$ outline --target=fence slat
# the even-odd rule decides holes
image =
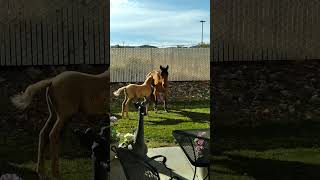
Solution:
[[[37,27],[36,29],[37,24],[36,23],[31,21],[31,47],[32,61],[32,65],[38,65],[38,54],[37,37]]]
[[[48,35],[48,31],[47,18],[44,19],[46,20],[42,20],[41,23],[41,32],[43,39],[42,45],[43,55],[43,64],[47,65],[49,64],[48,61],[49,57],[48,59],[49,54],[48,51],[49,51],[48,46],[48,40],[49,36]]]
[[[63,7],[60,11],[59,15],[58,18],[59,16],[58,23],[58,31],[57,29],[58,35],[58,57],[59,55],[58,60],[58,64],[61,65],[64,63],[64,41],[63,37],[64,35],[63,18],[63,13],[64,15]]]
[[[54,36],[53,34],[54,24],[47,24],[48,29],[47,27],[48,41],[47,40],[48,51],[48,63],[53,64],[54,64],[54,45],[53,47]],[[49,23],[48,20],[47,23]]]
[[[0,34],[0,41],[1,39],[0,44],[0,57],[1,61],[0,59],[1,66],[3,66],[7,63],[6,62],[5,52],[6,54],[5,50],[6,52],[5,47],[5,35],[4,31],[1,31]],[[2,27],[0,28],[4,29],[6,28]]]
[[[27,63],[27,35],[26,24],[27,24],[25,20],[21,22],[21,44],[22,60],[22,65],[26,65]]]
[[[92,16],[90,14],[89,18],[88,27],[88,33],[89,49],[89,60],[88,64],[94,64],[95,58],[94,40],[94,20]]]
[[[82,64],[85,62],[85,55],[84,40],[84,19],[83,15],[81,18],[79,15],[79,35],[78,33],[79,37],[78,39],[79,41],[79,63]],[[77,12],[79,13],[79,8]]]
[[[72,6],[70,10],[69,8],[68,15],[68,49],[69,55],[68,53],[69,64],[74,64],[74,35],[73,20],[74,22],[73,13],[73,8]]]
[[[10,64],[11,59],[10,54],[10,35],[9,37],[10,26],[7,26],[5,30],[5,51],[6,65],[10,65],[11,63]]]
[[[16,40],[15,42],[17,44],[15,45],[16,51],[16,63],[17,61],[16,65],[21,65],[22,61],[21,46],[21,22],[20,22],[18,23],[17,24],[15,41]]]
[[[105,62],[103,63],[109,64],[110,62],[110,58],[108,57],[112,56],[108,53],[110,53],[110,43],[109,45],[110,37],[110,25],[109,20],[110,8],[108,7],[103,7],[104,13],[103,12],[104,16],[103,15],[104,19],[104,21],[103,19],[104,25],[104,32],[103,30],[104,36],[104,58]]]
[[[10,65],[15,65],[17,64],[17,60],[16,45],[16,33],[17,27],[15,23],[13,24],[12,24],[10,32],[10,44],[11,48],[10,46],[11,52],[10,50],[11,55],[9,56],[11,56],[11,60]]]
[[[56,13],[55,22],[52,27],[52,45],[53,49],[52,47],[53,59],[54,65],[58,65],[59,63],[59,40],[58,36],[59,26],[58,27],[59,22],[58,15],[59,13],[58,12]]]
[[[78,15],[78,8],[73,6],[73,36],[74,36],[73,38],[74,42],[73,40],[74,46],[74,62],[72,63],[77,64],[78,64],[80,60],[81,53],[80,49],[79,34],[81,34],[80,32],[79,23],[79,19],[80,17]]]
[[[41,22],[37,24],[36,23],[37,32],[36,30],[37,34],[37,46],[38,54],[37,52],[38,56],[37,60],[38,65],[43,65],[43,33],[41,29]]]
[[[94,64],[99,64],[100,55],[99,36],[99,11],[97,10],[96,14],[95,12],[94,27],[94,43],[95,55],[95,59]]]
[[[89,51],[89,39],[88,35],[89,25],[89,19],[86,17],[85,16],[84,23],[83,33],[84,35],[84,40],[83,44],[84,48],[84,63],[86,64],[90,64]]]
[[[26,38],[27,43],[26,48],[27,48],[27,52],[26,55],[27,53],[26,65],[32,65],[33,61],[32,60],[32,51],[31,53],[32,45],[32,38],[31,40],[32,34],[31,25],[31,21],[30,21],[26,23],[26,36],[27,40]]]
[[[104,41],[103,30],[103,19],[104,21],[103,16],[104,18],[103,13],[103,9],[102,9],[98,12],[100,12],[98,17],[99,19],[98,23],[99,27],[98,26],[99,30],[99,34],[98,38],[99,42],[99,51],[100,53],[98,61],[99,64],[103,64],[105,63],[104,60],[104,43],[107,43],[107,41]]]
[[[68,8],[63,8],[62,13],[62,19],[61,26],[63,27],[62,30],[62,43],[63,47],[62,45],[63,57],[63,64],[69,64],[69,60],[68,55],[69,54],[68,49],[69,46],[68,41],[69,37],[68,39]]]

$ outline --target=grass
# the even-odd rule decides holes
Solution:
[[[320,152],[320,135],[318,132],[320,125],[318,122],[307,121],[302,124],[275,124],[258,127],[254,129],[233,127],[231,128],[217,128],[215,135],[217,140],[212,145],[214,153],[212,157],[213,163],[211,170],[212,175],[218,179],[320,179]]]
[[[25,180],[37,180],[38,176],[35,170],[36,166],[38,139],[38,132],[31,129],[27,129],[23,132],[12,131],[9,133],[4,133],[2,131],[0,135],[3,139],[5,145],[1,145],[0,152],[0,174],[9,173],[13,173],[17,174]],[[62,140],[60,148],[60,168],[63,179],[74,180],[72,179],[86,180],[91,179],[93,170],[91,164],[90,153],[83,149],[80,145],[79,141],[72,132],[66,129],[71,129],[71,127],[67,127],[64,131],[62,135]],[[44,179],[53,179],[50,175],[51,173],[50,162],[48,159],[46,162],[46,173],[48,176]],[[1,136],[3,133],[7,135],[5,136]]]
[[[145,135],[148,147],[170,146],[175,145],[174,140],[171,134],[172,130],[190,128],[209,128],[209,101],[202,100],[204,101],[180,101],[169,103],[170,113],[165,113],[160,109],[163,107],[159,104],[159,113],[154,113],[153,111],[149,111],[150,115],[145,117]],[[39,132],[33,129],[14,130],[2,129],[0,132],[0,174],[7,173],[15,173],[27,180],[37,180],[38,178],[35,170],[37,157],[38,135]],[[89,152],[83,149],[80,145],[79,140],[71,131],[72,127],[68,123],[61,136],[60,155],[60,168],[63,179],[70,180],[76,179],[79,180],[86,180],[91,179],[93,171]],[[117,127],[121,133],[125,133],[132,132],[137,126],[137,121],[138,117],[134,107],[130,107],[131,110],[130,115],[132,119],[120,119]],[[121,103],[115,103],[112,107],[112,112],[119,116]],[[50,176],[50,161],[46,160],[46,173],[49,176],[45,179],[52,179]]]
[[[245,180],[256,179],[320,179],[320,136],[320,125],[319,121],[305,120],[298,124],[269,124],[254,128],[245,128],[240,126],[226,127],[218,127],[213,134],[215,138],[212,145],[213,151],[212,157],[213,162],[211,170],[212,176],[216,179],[241,179]],[[191,101],[185,101],[184,100],[169,103],[169,113],[162,112],[162,105],[159,105],[159,114],[149,110],[149,115],[145,117],[145,134],[148,147],[172,146],[176,145],[172,136],[172,130],[178,129],[195,128],[208,128],[209,110],[208,106],[209,102],[205,100]],[[0,131],[0,173],[6,172],[17,173],[27,179],[36,180],[38,175],[34,172],[37,153],[38,132],[32,129],[26,129],[23,131]],[[81,147],[77,138],[68,130],[62,135],[61,154],[61,171],[64,179],[73,179],[86,180],[91,178],[92,174],[92,167],[88,152]],[[117,126],[118,130],[123,133],[131,132],[137,127],[137,113],[131,105],[129,115],[131,119],[121,119],[120,117],[120,107],[121,103],[112,103],[112,112],[120,118]],[[47,174],[50,174],[50,164],[47,160]]]
[[[178,101],[169,103],[168,108],[169,112],[167,113],[162,110],[162,104],[158,106],[158,112],[150,111],[151,107],[149,107],[149,115],[144,117],[145,137],[146,143],[149,148],[157,147],[174,146],[176,145],[174,139],[172,135],[172,131],[178,129],[208,128],[210,126],[209,122],[210,114],[209,101],[205,100],[201,100],[197,101]],[[124,118],[123,120],[121,117],[121,103],[113,103],[113,106],[111,108],[111,112],[116,115],[119,119],[116,125],[116,129],[121,133],[132,133],[137,126],[138,120],[138,114],[134,107],[132,106],[129,107],[129,119]]]

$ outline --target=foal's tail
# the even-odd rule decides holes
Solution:
[[[112,93],[116,96],[119,96],[121,92],[122,91],[126,89],[126,86],[122,87]]]
[[[47,80],[42,80],[36,83],[29,85],[24,92],[22,92],[10,98],[12,102],[17,108],[22,110],[26,108],[31,104],[34,94],[36,93],[43,88],[47,87],[52,84],[52,79],[45,79]]]

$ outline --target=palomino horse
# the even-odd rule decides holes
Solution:
[[[160,65],[160,72],[155,70],[151,71],[147,76],[152,76],[154,81],[154,90],[152,99],[154,103],[154,110],[157,111],[157,104],[159,99],[163,101],[164,103],[164,109],[167,113],[167,104],[168,86],[168,70],[169,66],[167,65],[165,68]]]
[[[42,177],[44,170],[44,155],[48,149],[48,145],[50,145],[51,155],[51,164],[53,177],[60,178],[59,171],[59,155],[58,150],[60,133],[65,123],[76,113],[81,112],[91,115],[106,115],[108,109],[109,111],[109,95],[110,77],[108,68],[105,72],[95,75],[72,71],[65,71],[52,78],[40,81],[34,84],[29,85],[24,92],[18,94],[11,98],[12,103],[19,109],[25,109],[30,104],[35,93],[44,88],[46,88],[46,97],[49,113],[49,117],[44,126],[41,130],[39,136],[37,171],[40,177]]]
[[[152,83],[153,81],[153,77],[148,75],[144,83],[140,85],[134,84],[130,84],[126,86],[122,87],[112,93],[116,96],[119,96],[122,91],[124,91],[125,97],[125,98],[122,104],[122,118],[124,117],[124,113],[126,113],[126,117],[128,118],[129,102],[134,98],[143,98],[146,100],[148,100],[151,95],[153,91]]]

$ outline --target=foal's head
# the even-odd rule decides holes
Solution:
[[[162,67],[160,64],[160,67],[161,73],[160,73],[162,78],[166,79],[164,78],[168,77],[168,70],[169,66],[167,65],[166,67]]]

